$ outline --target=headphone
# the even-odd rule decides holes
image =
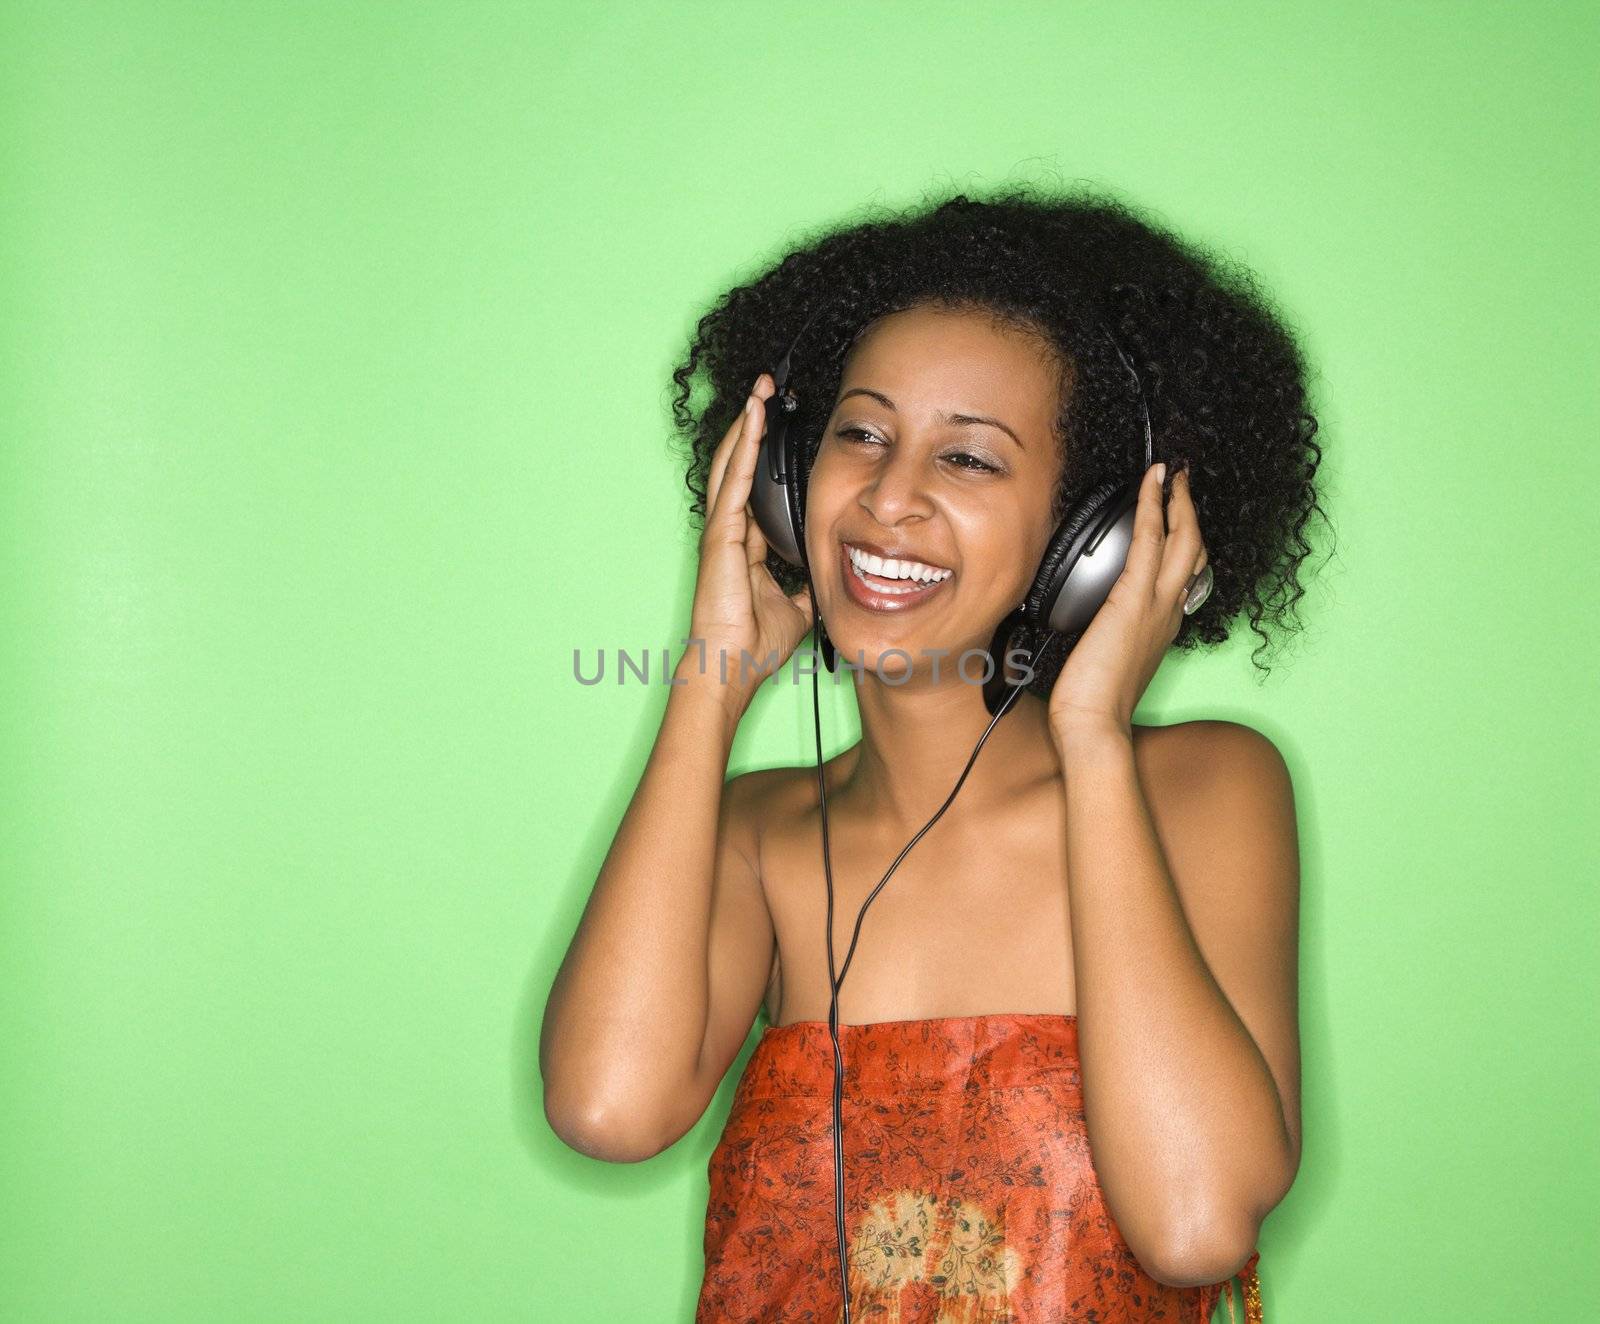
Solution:
[[[834,1058],[833,1123],[836,1237],[844,1324],[852,1320],[847,1267],[841,1113],[844,1065],[838,1037],[838,993],[853,956],[866,910],[909,851],[945,812],[962,785],[989,735],[1026,683],[1010,683],[996,658],[1010,658],[1009,644],[1021,644],[1037,662],[1052,634],[1076,636],[1086,629],[1125,567],[1142,480],[1154,457],[1148,404],[1134,365],[1103,324],[1098,324],[1133,380],[1140,401],[1144,438],[1144,468],[1135,478],[1104,480],[1074,502],[1054,531],[1023,601],[998,624],[990,649],[992,667],[983,687],[985,705],[991,716],[953,790],[927,824],[908,842],[861,906],[843,966],[835,976],[833,941],[833,896],[817,673],[812,671],[817,775],[827,894],[826,940],[831,991],[828,1023]],[[805,505],[808,474],[797,429],[789,426],[800,401],[788,385],[793,351],[821,308],[812,311],[773,371],[775,393],[767,403],[767,425],[760,447],[748,505],[770,547],[784,560],[803,571],[810,593],[813,630],[828,671],[836,670],[836,652],[819,617],[805,545]]]

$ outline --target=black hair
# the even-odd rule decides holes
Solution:
[[[982,198],[959,193],[896,212],[883,207],[809,237],[753,279],[726,291],[698,321],[685,359],[674,371],[673,419],[685,447],[693,523],[703,524],[709,461],[761,371],[769,371],[815,311],[795,352],[790,384],[802,401],[790,424],[800,429],[807,465],[816,455],[849,349],[865,327],[886,314],[923,304],[980,310],[1046,338],[1071,373],[1057,427],[1063,462],[1054,513],[1102,480],[1138,476],[1143,464],[1143,426],[1138,397],[1108,333],[1131,359],[1148,401],[1156,460],[1168,460],[1169,478],[1186,463],[1215,586],[1204,606],[1183,620],[1172,646],[1183,649],[1224,642],[1241,611],[1261,641],[1251,655],[1256,667],[1276,634],[1298,629],[1299,569],[1311,550],[1304,531],[1319,507],[1314,481],[1322,452],[1308,398],[1307,367],[1294,335],[1247,268],[1190,244],[1102,190],[1014,185]],[[1071,640],[1041,657],[1030,690],[1046,697]],[[802,586],[802,573],[771,553],[767,565],[787,593]],[[697,411],[688,407],[695,377],[703,372],[711,395]]]

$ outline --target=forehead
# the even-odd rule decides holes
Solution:
[[[867,327],[844,362],[840,391],[866,385],[891,397],[901,412],[922,408],[994,415],[1030,432],[1049,431],[1059,408],[1063,366],[1053,346],[1038,334],[999,321],[981,312],[920,306],[886,315]]]

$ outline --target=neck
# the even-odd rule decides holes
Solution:
[[[922,827],[949,797],[991,719],[979,686],[943,675],[936,684],[919,675],[900,685],[888,684],[867,670],[856,688],[862,737],[845,785],[862,812],[906,826],[908,833]],[[1048,724],[1046,703],[1026,691],[1016,696],[989,734],[948,813],[981,803],[1005,803],[1046,777],[1060,777],[1060,763]]]

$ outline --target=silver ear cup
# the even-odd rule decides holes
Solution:
[[[749,503],[758,525],[771,548],[788,563],[798,568],[804,568],[794,496],[789,489],[789,478],[795,468],[788,453],[788,417],[775,397],[767,402],[768,423],[759,450]]]
[[[1060,634],[1077,634],[1087,629],[1096,612],[1104,603],[1125,566],[1132,541],[1137,504],[1138,483],[1123,486],[1072,541],[1072,547],[1060,563],[1057,580],[1046,598],[1048,627]]]

